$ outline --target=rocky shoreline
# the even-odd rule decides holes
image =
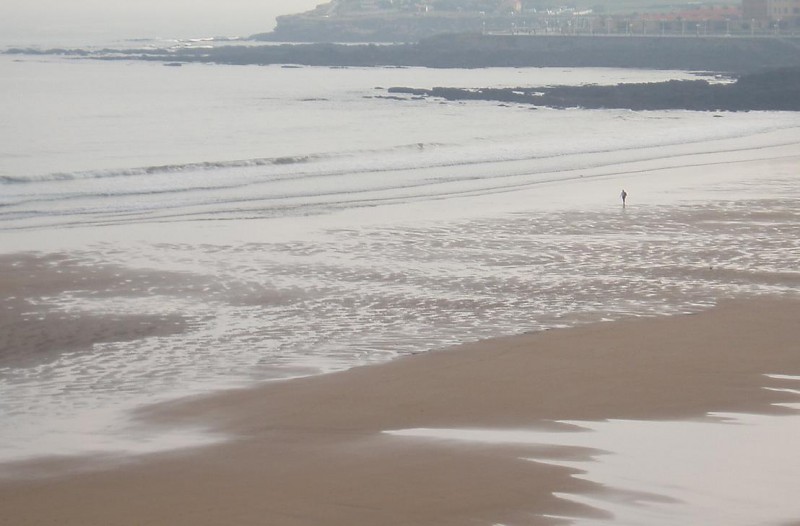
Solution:
[[[529,36],[509,36],[462,34],[438,36],[412,44],[385,45],[291,44],[159,49],[107,49],[92,51],[81,49],[10,49],[5,54],[32,55],[60,55],[85,59],[158,61],[169,67],[190,63],[207,63],[237,65],[264,65],[279,64],[285,67],[319,66],[328,67],[418,67],[441,68],[530,67],[610,67],[714,72],[739,79],[733,84],[712,84],[703,80],[609,86],[530,86],[506,89],[475,89],[394,87],[382,96],[387,98],[430,97],[451,100],[483,100],[551,107],[622,108],[637,110],[681,109],[709,111],[800,111],[800,38],[721,38]]]
[[[723,72],[740,74],[775,68],[800,67],[800,38],[734,37],[584,36],[554,36],[451,34],[429,38],[413,44],[378,45],[374,44],[345,45],[341,44],[285,44],[238,46],[233,45],[209,48],[137,49],[107,49],[95,51],[60,49],[41,50],[29,49],[13,49],[5,52],[13,54],[58,54],[91,58],[152,60],[173,63],[266,64],[284,64],[314,66],[367,67],[380,66],[450,68],[519,67],[611,67]]]
[[[398,94],[415,98],[435,98],[454,101],[473,100],[493,101],[561,109],[565,108],[654,110],[681,109],[699,111],[800,111],[800,68],[791,68],[741,76],[736,82],[727,84],[713,84],[703,80],[632,84],[621,84],[614,86],[579,86],[521,87],[502,89],[469,89],[438,87],[431,89],[400,87],[388,88],[386,98],[400,98]]]

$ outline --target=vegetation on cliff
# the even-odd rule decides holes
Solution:
[[[655,34],[679,36],[692,35],[766,35],[799,33],[800,16],[782,16],[775,20],[743,16],[738,2],[721,3],[716,0],[702,0],[698,2],[665,2],[661,0],[570,0],[566,2],[547,0],[332,0],[304,13],[280,16],[275,31],[253,35],[252,39],[279,42],[415,42],[435,35],[468,32],[518,34],[606,35]]]

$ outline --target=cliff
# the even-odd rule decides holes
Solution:
[[[573,0],[563,4],[533,0],[333,0],[311,11],[278,17],[277,25],[273,32],[253,35],[251,39],[278,42],[393,42],[413,42],[443,34],[465,33],[587,36],[591,35],[624,36],[636,35],[691,36],[767,36],[800,34],[800,15],[787,13],[776,25],[742,16],[739,2],[723,5],[712,2],[665,3],[658,0]]]
[[[506,15],[481,15],[477,13],[448,13],[426,14],[402,13],[378,13],[363,15],[327,17],[313,13],[309,14],[289,15],[278,18],[274,32],[254,35],[250,38],[259,41],[290,42],[415,42],[435,35],[471,32],[482,32],[487,27],[509,27],[512,23],[513,17]]]

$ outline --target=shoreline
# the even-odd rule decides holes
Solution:
[[[99,56],[84,49],[55,48],[44,50],[29,48],[10,48],[4,52],[11,55],[58,55],[111,60],[147,60],[172,64],[199,62],[234,65],[258,65],[275,64],[342,67],[420,67],[443,68],[528,67],[615,67],[696,71],[711,71],[719,73],[752,73],[765,70],[800,66],[796,53],[798,37],[790,36],[779,38],[751,37],[662,37],[658,35],[627,37],[603,35],[585,36],[563,35],[482,35],[478,33],[453,33],[434,36],[412,43],[382,45],[329,43],[323,42],[245,46],[229,45],[205,49],[104,49]]]
[[[14,524],[186,524],[386,525],[548,524],[609,518],[622,500],[640,511],[681,509],[691,522],[740,526],[735,520],[698,520],[665,486],[665,480],[692,496],[706,493],[656,475],[634,494],[595,470],[614,458],[628,460],[626,440],[606,440],[620,425],[643,435],[663,425],[693,451],[709,451],[702,440],[681,435],[685,423],[707,426],[736,459],[751,462],[742,472],[766,471],[765,490],[792,489],[768,476],[796,456],[769,441],[800,433],[797,427],[753,440],[731,438],[734,429],[770,430],[773,422],[795,426],[797,411],[772,404],[797,401],[798,294],[795,128],[785,135],[759,135],[745,150],[687,147],[669,150],[675,155],[580,169],[587,179],[436,203],[383,208],[385,223],[368,223],[375,210],[350,210],[334,216],[323,227],[311,221],[285,239],[261,234],[242,238],[236,222],[203,223],[203,228],[154,229],[151,225],[65,230],[55,241],[50,230],[12,235],[40,253],[1,257],[0,263],[18,264],[24,279],[0,272],[0,285],[13,292],[0,300],[8,335],[27,345],[45,345],[60,362],[29,369],[5,369],[4,400],[10,407],[3,434],[10,453],[91,451],[91,455],[0,465],[0,518]],[[121,409],[119,398],[140,403],[151,394],[166,395],[187,386],[236,387],[277,365],[326,365],[322,359],[379,360],[368,352],[437,348],[473,336],[482,341],[367,367],[169,402],[137,411],[137,422],[110,420],[92,409]],[[485,337],[606,318],[626,319],[495,339]],[[539,435],[498,443],[460,438],[471,433]],[[628,316],[702,309],[721,300],[719,307],[693,315],[632,318]],[[646,452],[645,459],[657,462],[675,455],[671,442]],[[630,191],[629,207],[608,201],[608,187]],[[289,337],[293,354],[271,354],[276,336]],[[768,414],[737,426],[722,423],[740,413]],[[180,447],[139,456],[148,446],[159,439]],[[287,217],[253,225],[296,228],[297,218]],[[310,322],[318,323],[307,340],[290,340]],[[754,456],[753,443],[779,456],[778,460]],[[271,320],[294,311],[298,323],[272,324]],[[754,511],[772,514],[777,508],[760,500]],[[457,436],[412,435],[420,430],[446,431]],[[57,354],[67,340],[78,352]],[[726,508],[717,501],[705,501],[709,510]],[[403,222],[420,210],[423,222]],[[680,456],[676,468],[696,464]],[[391,341],[381,329],[396,327]],[[479,205],[464,219],[464,206]],[[747,525],[785,521],[750,520]]]
[[[531,82],[601,83],[689,78],[689,72],[610,70],[340,70],[185,66],[4,55],[12,127],[8,129],[0,288],[0,524],[154,525],[513,525],[618,519],[620,524],[662,526],[651,520],[622,520],[616,505],[686,524],[779,524],[799,515],[793,494],[776,503],[755,490],[781,496],[797,483],[779,481],[777,469],[800,474],[791,438],[800,435],[800,417],[792,405],[797,400],[800,225],[800,113],[727,113],[540,110],[492,103],[388,102],[373,97],[390,85],[514,86]],[[752,502],[754,516],[703,516],[696,508],[733,511],[727,502]],[[738,479],[745,492],[709,494]],[[613,467],[621,461],[636,466],[630,477]],[[679,479],[662,468],[699,471]],[[703,462],[721,456],[722,467]]]
[[[797,415],[797,411],[773,404],[798,402],[792,379],[764,375],[800,376],[800,360],[795,343],[800,335],[800,300],[792,297],[731,300],[700,314],[625,320],[489,340],[344,371],[164,404],[139,413],[154,425],[185,426],[212,425],[212,429],[238,438],[216,445],[149,456],[59,477],[0,481],[0,495],[6,514],[16,524],[39,524],[57,517],[65,524],[139,524],[149,521],[174,524],[219,524],[222,520],[257,521],[286,524],[463,524],[470,520],[491,523],[557,524],[550,516],[596,518],[608,517],[610,512],[553,495],[594,495],[604,487],[576,476],[581,470],[540,461],[526,462],[519,457],[572,461],[594,457],[591,450],[553,444],[475,444],[388,436],[383,432],[417,428],[558,429],[561,421],[600,421],[618,418],[635,421],[706,419],[709,412]],[[48,501],[46,509],[33,504]]]

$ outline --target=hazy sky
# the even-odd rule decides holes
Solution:
[[[73,43],[101,41],[110,38],[232,36],[243,36],[271,30],[277,15],[306,11],[327,0],[0,0],[0,44],[25,44],[40,41],[44,43],[62,41]]]

